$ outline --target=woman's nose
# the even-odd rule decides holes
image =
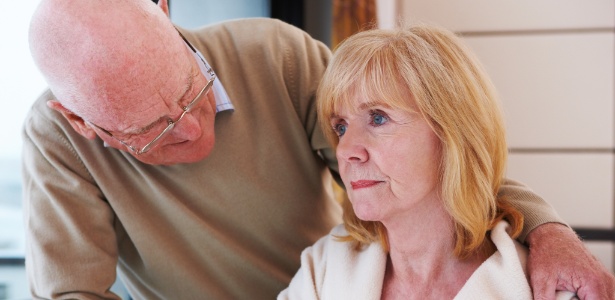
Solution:
[[[352,163],[359,163],[367,161],[369,157],[367,150],[365,146],[365,134],[359,130],[353,129],[349,126],[344,134],[340,139],[337,146],[336,155],[339,161],[344,161]]]

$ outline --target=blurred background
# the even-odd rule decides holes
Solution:
[[[552,204],[560,214],[584,239],[589,249],[609,269],[613,272],[615,177],[615,0],[528,0],[506,1],[472,0],[239,0],[212,1],[207,0],[170,0],[171,20],[182,27],[193,28],[234,18],[253,17],[269,17],[281,19],[303,29],[332,48],[341,40],[369,23],[388,28],[404,23],[421,22],[441,25],[460,34],[482,61],[500,93],[505,113],[510,153],[508,177],[525,183]],[[20,176],[21,125],[30,106],[47,86],[30,58],[27,37],[29,20],[39,0],[0,1],[0,35],[3,41],[0,47],[0,100],[4,108],[0,126],[0,299],[30,299],[24,267],[24,240]],[[119,282],[114,289],[124,298],[129,298]]]

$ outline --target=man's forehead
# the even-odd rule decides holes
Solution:
[[[113,96],[99,102],[101,104],[98,108],[96,118],[101,120],[97,124],[110,124],[105,129],[112,131],[116,131],[128,134],[140,134],[152,128],[168,119],[172,113],[176,112],[186,98],[194,88],[195,71],[178,74],[173,78],[169,76],[158,84],[145,84],[139,89],[127,89],[125,93],[117,93]]]

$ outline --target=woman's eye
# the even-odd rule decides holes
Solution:
[[[372,112],[371,115],[371,122],[375,125],[381,125],[385,124],[388,120],[388,117],[383,114],[384,113],[378,112]]]
[[[339,137],[343,136],[346,130],[346,125],[337,123],[333,127],[333,129],[338,136]]]

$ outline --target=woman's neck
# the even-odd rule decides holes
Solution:
[[[390,249],[383,289],[382,298],[425,299],[452,299],[471,275],[486,258],[476,256],[461,260],[454,255],[454,225],[452,219],[440,201],[434,201],[435,205],[419,208],[413,211],[411,216],[383,221],[387,231]]]

